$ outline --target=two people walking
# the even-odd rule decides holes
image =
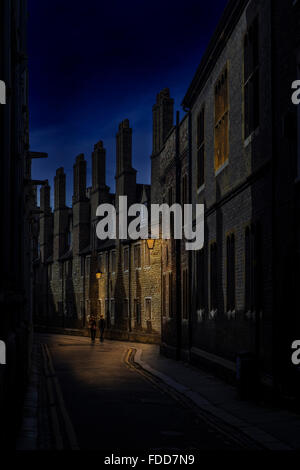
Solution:
[[[89,321],[89,325],[91,340],[93,342],[95,341],[97,328],[96,318],[95,316],[91,316]],[[103,315],[101,315],[100,318],[99,322],[100,342],[103,342],[104,340],[105,320]]]

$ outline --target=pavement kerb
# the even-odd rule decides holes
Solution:
[[[134,362],[154,376],[155,376],[161,380],[170,387],[182,394],[196,405],[200,409],[211,414],[228,425],[238,429],[239,431],[269,450],[293,450],[293,448],[257,427],[252,425],[245,421],[232,415],[226,411],[220,408],[215,406],[205,398],[200,395],[199,393],[194,391],[163,373],[153,368],[142,359],[143,349],[136,349],[136,352],[134,356]]]

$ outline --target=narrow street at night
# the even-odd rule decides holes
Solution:
[[[73,434],[73,448],[77,446],[81,450],[108,450],[115,451],[129,449],[139,451],[160,451],[173,450],[195,452],[212,449],[228,450],[239,449],[238,445],[197,417],[194,413],[165,391],[159,388],[126,363],[127,350],[137,345],[114,341],[91,344],[89,338],[52,335],[40,335],[39,340],[47,345],[62,394],[65,408],[63,415],[70,417],[70,422],[60,425],[67,433]],[[63,446],[68,446],[62,437]],[[153,347],[144,344],[142,348]],[[54,435],[52,440],[55,446]]]
[[[282,452],[284,470],[288,464],[285,455],[300,451],[300,7],[300,0],[245,0],[121,2],[61,0],[0,0],[0,211],[3,220],[0,241],[0,469],[15,456],[33,463],[36,457],[49,464],[53,455],[56,466],[65,456],[70,467],[72,458],[86,466],[118,465],[134,468],[143,465],[195,465],[202,470],[210,469],[213,459],[229,460],[230,467],[241,457],[243,467],[250,454],[262,467],[261,454],[276,457]]]

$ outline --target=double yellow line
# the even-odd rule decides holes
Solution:
[[[66,409],[61,389],[55,372],[51,355],[47,344],[41,342],[41,347],[43,363],[43,367],[46,380],[46,387],[48,399],[48,403],[50,410],[50,416],[52,429],[54,437],[55,449],[58,450],[80,450],[74,429],[68,413]]]

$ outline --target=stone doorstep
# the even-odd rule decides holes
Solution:
[[[144,361],[141,358],[143,353],[142,349],[138,349],[133,360],[142,368],[160,379],[169,386],[185,396],[193,402],[196,406],[205,411],[208,412],[228,425],[237,428],[242,433],[246,435],[269,450],[293,450],[293,448],[257,427],[251,425],[245,421],[232,415],[226,411],[210,403],[206,398],[201,396],[199,393],[192,390],[163,373],[154,369]]]

